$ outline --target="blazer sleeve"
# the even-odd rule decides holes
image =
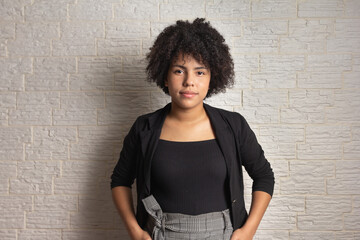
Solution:
[[[258,142],[256,136],[243,116],[240,115],[241,119],[240,140],[240,151],[242,163],[249,175],[253,180],[252,191],[262,191],[266,192],[272,196],[273,195],[274,185],[275,183],[274,174],[270,164],[264,156],[264,152],[262,148]]]
[[[136,122],[135,122],[128,133],[124,139],[122,149],[120,153],[119,159],[115,167],[111,176],[111,188],[119,186],[126,186],[131,188],[132,185],[136,176],[136,162],[138,150],[138,138],[136,128]]]

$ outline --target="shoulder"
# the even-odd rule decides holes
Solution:
[[[205,104],[207,105],[205,105],[208,111],[218,115],[222,117],[223,119],[224,120],[232,125],[238,125],[243,123],[247,123],[245,119],[240,113],[227,110],[220,108],[215,107]]]
[[[148,130],[155,127],[161,123],[169,108],[169,104],[161,108],[156,110],[152,112],[151,112],[138,116],[133,125],[133,129],[134,127],[137,131]]]

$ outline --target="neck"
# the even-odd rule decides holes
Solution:
[[[202,119],[206,114],[206,112],[203,106],[203,103],[200,104],[194,108],[190,109],[184,109],[179,107],[175,104],[172,103],[171,105],[171,109],[169,115],[170,118],[172,118],[177,121],[185,123],[191,123],[196,122]]]

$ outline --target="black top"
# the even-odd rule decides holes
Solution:
[[[229,208],[229,191],[226,166],[224,158],[216,140],[210,140],[191,142],[176,142],[164,140],[160,140],[154,154],[151,170],[151,192],[158,202],[164,212],[195,215],[217,211],[221,211]]]

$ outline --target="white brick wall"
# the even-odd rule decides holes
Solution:
[[[111,200],[109,179],[119,154],[123,139],[134,119],[139,115],[156,109],[169,102],[169,98],[153,85],[145,82],[145,56],[154,39],[163,28],[177,19],[192,19],[205,16],[224,36],[231,49],[235,63],[236,81],[234,88],[207,100],[210,104],[243,114],[254,130],[275,172],[276,182],[274,197],[254,239],[301,240],[360,239],[360,19],[360,0],[204,0],[198,1],[148,0],[1,0],[0,11],[0,240],[78,240],[129,239]],[[249,207],[251,180],[246,176],[246,200]]]

